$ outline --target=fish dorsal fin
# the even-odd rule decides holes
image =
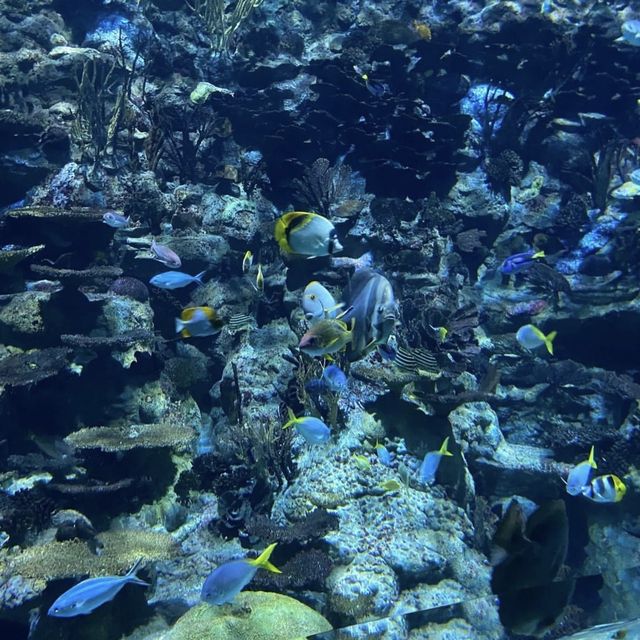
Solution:
[[[595,448],[592,444],[590,451],[589,457],[587,461],[590,467],[594,468],[592,469],[597,469],[597,464],[595,461]]]
[[[180,317],[181,320],[187,322],[191,320],[196,312],[198,308],[199,307],[189,307],[182,310]]]

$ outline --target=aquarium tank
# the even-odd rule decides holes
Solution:
[[[640,640],[640,0],[0,0],[0,640]]]

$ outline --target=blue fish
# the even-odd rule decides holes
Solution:
[[[310,444],[320,444],[325,442],[329,439],[331,434],[328,426],[320,419],[310,416],[305,416],[297,418],[289,408],[289,421],[282,427],[285,429],[294,426],[300,435]]]
[[[377,441],[376,442],[375,449],[379,460],[383,465],[388,467],[391,466],[392,460],[391,454],[385,446]]]
[[[128,227],[130,223],[130,217],[126,217],[122,215],[112,211],[108,211],[103,214],[102,221],[109,226],[116,229],[122,229]]]
[[[454,455],[448,450],[448,445],[449,437],[446,437],[443,442],[439,450],[428,452],[425,456],[419,470],[419,479],[422,484],[430,484],[434,482],[436,473],[440,464],[442,457]]]
[[[48,610],[48,615],[55,617],[71,617],[88,614],[103,604],[113,599],[122,588],[128,583],[144,586],[151,586],[134,575],[141,562],[140,558],[125,576],[109,576],[87,579],[72,587],[57,598]]]
[[[282,572],[270,562],[269,558],[277,543],[273,543],[266,548],[257,559],[240,559],[227,562],[219,566],[208,576],[203,585],[201,593],[201,599],[210,604],[221,605],[232,601],[251,581],[260,567],[274,573]]]
[[[345,373],[336,365],[328,365],[323,371],[321,378],[310,380],[305,386],[306,390],[315,393],[323,393],[328,392],[339,393],[347,386],[347,378]]]
[[[203,283],[202,279],[206,272],[206,270],[194,276],[178,271],[169,271],[158,274],[150,279],[150,284],[159,288],[172,290],[184,287],[194,282],[202,285]]]
[[[594,455],[594,448],[592,445],[588,458],[574,466],[569,473],[566,483],[566,489],[567,493],[574,496],[582,493],[584,488],[589,485],[593,471],[597,468]]]
[[[530,250],[526,252],[515,254],[506,258],[499,268],[500,272],[506,275],[514,274],[531,266],[535,260],[545,257],[544,251],[538,251]]]

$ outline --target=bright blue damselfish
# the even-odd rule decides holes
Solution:
[[[164,272],[152,277],[149,282],[153,285],[159,288],[171,290],[184,287],[194,282],[202,285],[203,283],[202,279],[206,272],[206,270],[194,276],[178,271],[172,271]]]
[[[48,610],[48,615],[55,617],[71,617],[88,614],[103,604],[113,599],[122,588],[128,583],[144,586],[151,586],[137,577],[135,573],[141,563],[139,559],[129,572],[123,576],[107,576],[87,579],[72,587],[57,598]]]

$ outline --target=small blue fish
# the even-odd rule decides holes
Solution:
[[[48,610],[48,615],[55,617],[71,617],[88,614],[103,604],[113,599],[122,588],[128,583],[144,586],[151,586],[134,575],[141,562],[140,558],[125,576],[107,576],[87,579],[72,587],[57,598]]]
[[[324,393],[326,392],[339,393],[347,386],[347,378],[345,373],[336,365],[329,365],[323,370],[321,378],[310,380],[305,386],[306,390],[315,393]]]
[[[553,341],[557,335],[557,331],[553,331],[546,335],[536,326],[528,324],[519,328],[516,334],[517,341],[524,347],[529,350],[533,350],[543,345],[545,346],[549,354],[554,355]]]
[[[535,260],[545,257],[544,251],[540,251],[528,250],[530,251],[515,254],[506,258],[499,268],[500,272],[506,275],[517,273],[531,266]]]
[[[375,448],[379,461],[385,466],[390,467],[392,463],[392,459],[391,454],[385,446],[377,441],[376,442]]]
[[[210,604],[219,605],[231,602],[251,581],[259,568],[265,569],[274,573],[282,572],[268,560],[277,544],[273,543],[266,548],[257,559],[240,559],[227,562],[216,568],[205,580],[201,593],[201,600]]]
[[[593,472],[597,467],[594,456],[594,448],[592,445],[588,458],[574,466],[569,473],[566,483],[566,489],[567,493],[574,496],[582,493],[584,488],[588,486]]]
[[[181,288],[187,286],[192,283],[203,284],[202,279],[206,272],[206,270],[194,276],[178,271],[170,271],[161,273],[154,276],[149,280],[150,284],[159,288],[171,290]]]
[[[285,429],[294,426],[300,435],[310,444],[320,444],[326,442],[330,437],[331,433],[329,427],[320,419],[310,416],[305,416],[297,418],[289,408],[289,421],[282,427]]]
[[[128,227],[130,223],[130,217],[126,217],[113,211],[108,211],[103,214],[102,221],[109,226],[116,229],[123,229]]]
[[[434,482],[436,473],[440,464],[442,457],[454,455],[448,450],[448,445],[449,437],[446,437],[443,442],[439,450],[428,452],[424,458],[419,471],[419,479],[422,484],[430,484]]]

